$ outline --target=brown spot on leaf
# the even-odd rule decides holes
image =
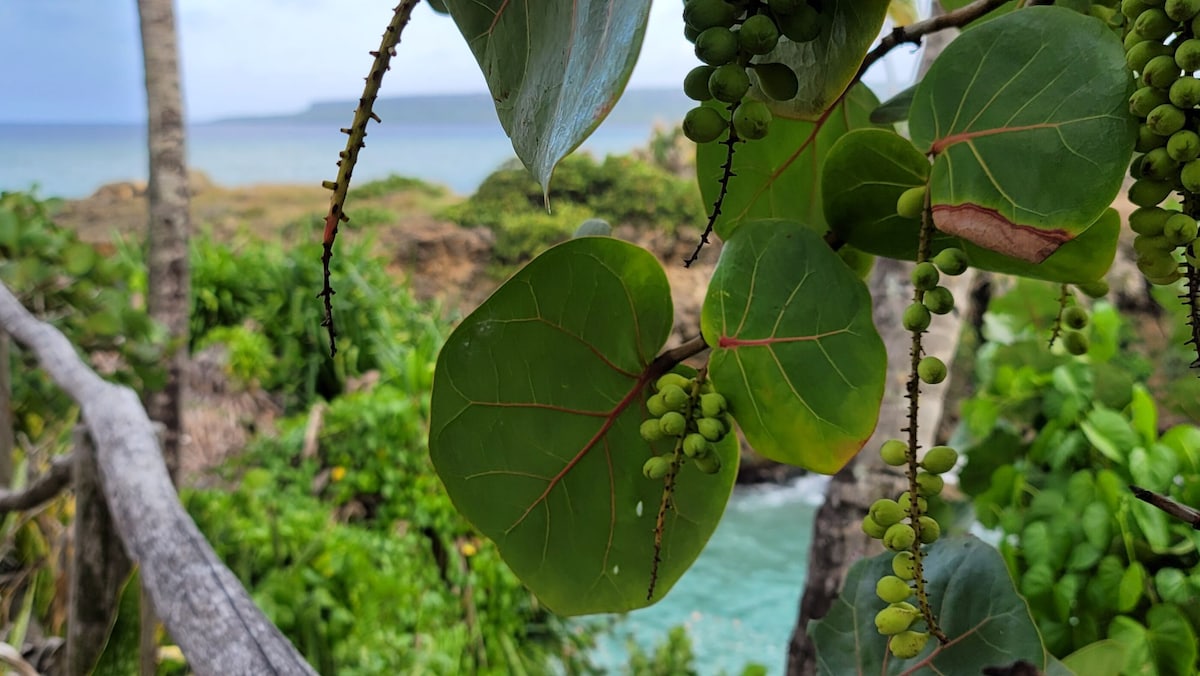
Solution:
[[[962,238],[983,248],[1032,263],[1041,263],[1074,235],[1061,229],[1049,230],[1013,223],[994,210],[968,203],[959,205],[933,205],[934,226],[945,233]]]

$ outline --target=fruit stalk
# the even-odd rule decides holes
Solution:
[[[733,169],[735,147],[739,140],[736,130],[732,121],[733,112],[737,107],[737,102],[729,105],[727,111],[729,115],[729,137],[721,143],[727,147],[726,159],[722,167],[722,175],[719,182],[719,191],[709,215],[705,229],[694,251],[684,262],[684,266],[688,267],[697,260],[704,246],[708,244],[717,220],[721,216],[723,203],[726,197],[730,182],[736,175]]]

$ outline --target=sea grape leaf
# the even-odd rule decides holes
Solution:
[[[1037,6],[1003,16],[964,33],[944,50],[918,87],[910,113],[910,129],[915,146],[934,156],[930,185],[934,223],[941,231],[965,238],[986,249],[1031,262],[1041,262],[1096,221],[1118,193],[1132,152],[1136,127],[1126,103],[1132,83],[1123,64],[1124,54],[1120,40],[1101,22],[1065,8]]]
[[[817,650],[817,668],[819,674],[910,674],[917,664],[941,674],[979,674],[984,667],[1010,664],[1025,659],[1042,671],[1047,666],[1043,645],[1025,600],[1018,594],[1002,557],[995,549],[972,536],[947,537],[930,546],[923,562],[929,598],[935,617],[952,642],[944,646],[931,639],[920,656],[906,661],[887,656],[886,640],[874,627],[874,614],[886,605],[875,596],[875,584],[882,576],[891,574],[891,552],[855,563],[848,575],[842,592],[826,616],[810,624],[809,631]]]
[[[862,281],[847,267],[816,232],[794,221],[775,219],[744,222],[725,245],[712,277],[701,315],[701,332],[710,347],[709,374],[717,390],[726,395],[730,412],[754,449],[766,458],[829,474],[837,472],[868,440],[876,424],[885,379],[886,353],[872,320],[870,295]]]
[[[1125,661],[1125,649],[1123,645],[1111,639],[1104,639],[1084,646],[1063,658],[1062,662],[1072,673],[1077,675],[1086,674],[1090,676],[1118,676]]]
[[[910,141],[887,129],[857,129],[844,134],[826,154],[821,181],[825,221],[840,239],[869,253],[905,260],[915,260],[920,228],[920,220],[902,217],[896,213],[896,201],[905,190],[927,183],[930,173],[930,162]],[[932,254],[951,246],[965,250],[972,266],[986,270],[1051,281],[1079,283],[1099,279],[1109,268],[1115,255],[1121,220],[1115,210],[1108,209],[1076,238],[1066,243],[1042,262],[1033,263],[989,250],[964,239],[936,230],[931,241]]]
[[[623,91],[639,54],[648,18],[651,0],[578,0],[569,3],[556,0],[528,0],[520,3],[506,0],[445,0],[446,6],[480,66],[495,103],[498,117],[516,152],[547,194],[553,170],[560,160],[581,144],[610,112]]]
[[[915,84],[898,93],[875,108],[871,113],[869,118],[872,123],[879,124],[892,124],[908,120],[909,112],[916,89]]]
[[[747,220],[763,218],[785,218],[797,220],[820,232],[826,231],[821,202],[821,167],[828,149],[849,130],[870,125],[868,118],[878,101],[868,88],[859,84],[823,118],[815,122],[777,118],[773,120],[769,139],[738,144],[734,155],[733,172],[737,175],[729,183],[721,214],[715,224],[716,234],[727,240],[739,224]],[[720,182],[727,157],[727,146],[716,143],[699,144],[697,151],[697,174],[704,202],[711,207],[720,192]]]
[[[518,272],[454,330],[439,355],[434,379],[429,444],[432,462],[456,508],[497,545],[504,560],[549,608],[562,615],[627,611],[659,600],[695,559],[716,526],[732,489],[738,461],[733,434],[718,449],[723,469],[713,477],[687,464],[682,468],[666,523],[655,592],[651,601],[646,600],[654,552],[655,523],[664,483],[644,478],[641,469],[652,449],[639,435],[650,383],[660,372],[651,364],[670,332],[673,310],[665,273],[652,253],[613,237],[582,237],[551,248]],[[664,442],[657,442],[654,450],[665,453]]]
[[[821,32],[815,40],[805,43],[781,40],[777,48],[756,61],[763,63],[784,63],[792,67],[799,79],[798,93],[792,100],[782,102],[768,101],[773,113],[779,117],[808,120],[818,120],[835,104],[853,80],[871,45],[878,36],[887,13],[889,0],[825,0],[821,5]]]

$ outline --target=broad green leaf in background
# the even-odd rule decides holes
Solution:
[[[1131,86],[1120,41],[1103,23],[1065,8],[1036,6],[1006,15],[963,33],[944,50],[917,89],[909,117],[914,145],[935,156],[930,185],[935,224],[940,230],[962,237],[988,249],[1031,262],[1040,262],[1091,226],[1110,204],[1120,188],[1133,148],[1135,125],[1126,102]]]
[[[627,242],[607,237],[585,237],[562,243],[528,263],[456,328],[439,355],[433,387],[429,445],[434,465],[457,509],[498,545],[503,559],[549,608],[562,615],[626,611],[646,605],[654,550],[654,529],[664,483],[644,478],[641,467],[652,451],[639,433],[649,381],[657,375],[650,366],[669,334],[673,314],[666,274],[652,254]],[[688,463],[681,471],[664,531],[662,555],[653,601],[660,599],[691,564],[715,528],[731,491],[738,460],[733,434],[718,449],[723,465],[719,475],[704,475]]]
[[[1147,614],[1149,628],[1148,637],[1151,654],[1160,674],[1194,674],[1197,657],[1197,636],[1185,613],[1177,606],[1167,603],[1160,603],[1151,607]]]
[[[887,656],[886,637],[879,635],[874,625],[874,614],[886,605],[875,596],[875,583],[883,576],[891,573],[891,552],[855,563],[848,574],[842,593],[825,618],[811,623],[809,631],[817,650],[818,673],[840,676],[847,674],[903,674],[922,662],[936,674],[978,674],[987,666],[1005,666],[1024,659],[1044,671],[1046,662],[1043,645],[1026,603],[1018,593],[998,551],[970,535],[942,539],[929,548],[924,567],[930,602],[940,625],[952,642],[944,647],[932,638],[923,652],[911,661]]]
[[[871,45],[879,35],[889,7],[889,0],[825,0],[821,4],[821,32],[815,40],[803,44],[781,39],[778,48],[756,60],[762,63],[786,63],[799,76],[799,88],[797,96],[787,102],[769,102],[773,113],[780,117],[818,121],[836,103],[851,83]]]
[[[877,124],[893,124],[907,120],[916,88],[915,84],[898,93],[875,108],[870,115],[870,122]]]
[[[821,167],[828,149],[848,130],[869,126],[868,115],[879,102],[867,87],[858,84],[823,120],[813,122],[776,118],[772,123],[771,135],[766,139],[736,145],[733,168],[736,176],[730,183],[715,230],[720,237],[727,240],[742,221],[763,218],[785,218],[797,220],[819,232],[826,231],[821,204]],[[697,175],[705,204],[710,208],[720,191],[720,181],[727,156],[727,147],[717,143],[699,144],[697,151]]]
[[[1106,639],[1084,646],[1063,658],[1062,663],[1074,674],[1092,676],[1118,676],[1125,661],[1125,649],[1121,644],[1110,639]]]
[[[915,22],[920,18],[918,9],[915,0],[891,0],[888,10],[888,16],[892,19],[893,25],[902,26]]]
[[[832,475],[857,453],[875,428],[884,385],[886,353],[872,321],[870,296],[863,282],[850,271],[817,233],[792,220],[763,220],[744,223],[725,245],[712,278],[702,310],[700,330],[712,349],[708,375],[729,402],[730,411],[753,448],[767,458]]]
[[[512,141],[517,155],[547,192],[552,173],[559,161],[586,139],[608,114],[623,91],[639,54],[648,18],[651,0],[527,0],[519,3],[506,0],[445,0],[445,5],[471,49],[489,86],[502,127]]]
[[[929,181],[930,164],[925,156],[908,140],[889,130],[879,129],[858,129],[843,134],[827,152],[820,183],[825,221],[840,239],[869,253],[907,260],[915,260],[920,228],[920,220],[900,217],[896,212],[896,201],[905,190]],[[964,249],[972,266],[985,270],[1059,282],[1082,282],[1097,280],[1108,270],[1115,255],[1121,220],[1116,211],[1109,209],[1075,239],[1068,242],[1040,263],[1033,263],[982,248],[964,239],[936,231],[930,245],[933,253],[952,246]]]

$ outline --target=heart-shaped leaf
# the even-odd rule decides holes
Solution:
[[[929,180],[930,164],[927,158],[908,140],[891,131],[882,129],[858,129],[842,135],[826,155],[821,182],[825,220],[840,239],[871,254],[915,261],[920,228],[920,220],[901,217],[896,211],[897,200],[905,190],[924,184]],[[1077,237],[1066,243],[1042,262],[1033,263],[986,249],[964,239],[936,231],[930,243],[933,254],[952,245],[966,251],[971,265],[981,269],[1058,282],[1084,282],[1097,280],[1108,270],[1115,255],[1121,220],[1114,210],[1108,209]]]
[[[796,220],[820,232],[826,229],[821,203],[821,167],[828,149],[848,130],[869,126],[869,113],[879,103],[869,89],[861,85],[856,87],[826,116],[815,122],[777,118],[772,121],[771,132],[767,139],[736,145],[733,164],[734,178],[730,181],[720,216],[715,225],[716,234],[727,240],[739,224],[747,220],[766,218],[784,218]],[[703,198],[710,208],[720,191],[720,182],[727,157],[727,146],[716,143],[706,143],[697,148],[697,174]]]
[[[768,458],[832,475],[862,448],[875,427],[884,385],[887,355],[872,321],[871,300],[866,287],[815,232],[791,220],[763,220],[744,223],[726,243],[712,278],[702,311],[700,328],[707,343],[713,347],[709,362],[709,376],[729,402],[730,411],[756,451]]]
[[[513,143],[516,154],[548,193],[550,178],[559,161],[582,143],[608,114],[623,91],[640,51],[651,4],[650,0],[527,0],[519,3],[506,0],[445,0],[445,4],[478,61],[495,103],[500,122]]]
[[[882,576],[891,574],[891,552],[855,563],[847,577],[842,593],[825,618],[812,623],[808,631],[817,648],[818,674],[903,674],[916,673],[979,674],[984,667],[1007,665],[1025,659],[1042,671],[1046,664],[1042,642],[1025,601],[1018,595],[1002,557],[995,549],[971,536],[948,537],[930,546],[923,562],[929,600],[940,627],[951,640],[946,646],[931,638],[920,656],[906,661],[887,656],[887,639],[879,634],[874,624],[874,614],[886,605],[875,596],[875,584]]]
[[[653,601],[646,600],[655,552],[655,523],[664,488],[663,481],[644,478],[642,468],[653,448],[638,433],[646,414],[647,385],[656,375],[653,360],[667,338],[673,314],[666,274],[651,253],[626,242],[604,236],[573,239],[543,253],[518,272],[454,330],[439,355],[433,386],[429,446],[434,465],[457,509],[497,545],[504,560],[549,608],[562,615],[628,611],[660,599],[692,563],[717,525],[730,494],[739,459],[732,434],[717,448],[723,467],[716,476],[705,475],[688,462],[680,472],[665,525]],[[661,441],[653,450],[666,453]]]
[[[930,184],[935,225],[942,231],[965,238],[984,248],[1031,262],[1040,262],[1092,225],[1110,204],[1120,188],[1132,152],[1136,127],[1126,103],[1132,83],[1125,66],[1121,42],[1102,22],[1060,7],[1033,7],[1000,17],[962,34],[945,49],[917,89],[909,117],[913,143],[935,157]]]
[[[781,40],[777,48],[756,61],[764,63],[784,63],[792,67],[799,79],[798,94],[787,102],[770,102],[771,109],[777,116],[809,120],[818,120],[836,103],[853,79],[864,59],[869,48],[878,36],[887,12],[889,0],[825,0],[821,4],[821,32],[815,40],[805,43]]]

